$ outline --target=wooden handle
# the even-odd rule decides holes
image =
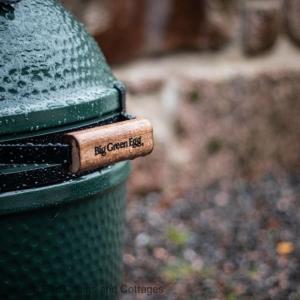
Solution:
[[[151,153],[154,145],[153,140],[153,129],[151,123],[145,119],[133,119],[112,124],[65,134],[65,141],[71,145],[72,149],[72,161],[70,167],[70,171],[74,173],[88,171],[110,165],[117,162],[136,158],[140,156],[144,156]]]

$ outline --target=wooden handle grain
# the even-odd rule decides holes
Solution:
[[[133,119],[112,124],[79,131],[66,134],[64,140],[72,146],[72,161],[70,167],[71,172],[76,173],[88,171],[106,166],[120,161],[132,159],[149,154],[152,152],[154,144],[153,141],[153,129],[151,123],[145,119]]]

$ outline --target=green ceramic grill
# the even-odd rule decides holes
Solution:
[[[99,145],[96,149],[111,149],[111,158],[106,165],[98,163],[104,155],[97,155],[98,164],[80,172],[73,172],[68,166],[74,158],[72,146],[66,142],[65,136],[75,132],[97,128],[97,136],[101,136],[104,126],[109,133],[110,126],[134,119],[125,112],[125,88],[113,75],[96,43],[86,32],[82,25],[78,22],[55,0],[28,0],[18,1],[0,0],[0,232],[0,295],[2,299],[117,299],[122,271],[122,239],[126,182],[130,168],[126,158],[134,158],[132,154],[137,147],[137,142],[130,148],[132,141],[140,141],[139,146],[144,147],[140,137],[130,138],[136,128],[128,131],[129,138],[112,143],[109,139],[106,147]],[[122,154],[115,160],[117,149]],[[146,154],[138,152],[134,157]]]

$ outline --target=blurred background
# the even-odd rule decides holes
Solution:
[[[124,262],[125,268],[124,285],[135,286],[163,287],[163,293],[124,293],[121,299],[229,299],[300,299],[300,71],[300,0],[62,0],[63,4],[79,18],[98,42],[118,78],[128,85],[128,109],[131,113],[149,118],[154,123],[156,146],[153,155],[133,162],[133,174],[130,181],[126,221]]]

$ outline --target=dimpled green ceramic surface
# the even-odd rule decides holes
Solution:
[[[125,162],[95,173],[67,182],[58,185],[18,192],[5,193],[0,195],[0,228],[0,299],[52,299],[116,299],[121,277],[122,261],[122,242],[125,186],[125,182],[129,172],[128,163]]]
[[[55,0],[23,0],[14,6],[14,8],[0,7],[0,135],[38,130],[91,119],[117,111],[119,107],[117,93],[113,86],[115,79],[106,63],[104,58],[96,43],[86,32],[82,25],[78,22]]]

